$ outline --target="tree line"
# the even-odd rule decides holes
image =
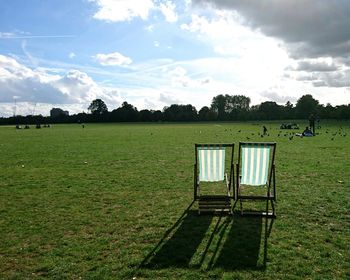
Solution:
[[[307,119],[311,113],[321,119],[350,119],[350,104],[346,105],[333,106],[330,104],[325,105],[321,104],[309,94],[303,96],[297,100],[295,106],[289,101],[284,105],[280,105],[272,101],[263,102],[258,105],[250,106],[251,101],[250,98],[243,95],[219,95],[213,97],[210,107],[206,106],[197,111],[195,107],[190,104],[186,105],[176,104],[164,107],[163,110],[151,110],[145,109],[140,111],[134,106],[124,101],[119,108],[109,111],[104,101],[100,99],[93,100],[88,108],[89,113],[80,113],[72,115],[61,114],[54,117],[45,117],[40,115],[16,116],[5,118],[0,118],[0,124],[63,123],[110,122],[183,122],[206,121],[236,121],[259,120],[277,120],[300,119]]]

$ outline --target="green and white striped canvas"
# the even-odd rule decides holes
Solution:
[[[209,182],[222,181],[224,180],[225,162],[225,147],[206,146],[208,147],[198,147],[197,149],[199,164],[199,181],[205,181]]]
[[[241,167],[241,184],[248,185],[259,186],[267,184],[269,167],[270,155],[270,146],[265,145],[261,144],[245,144],[241,146],[241,160],[242,158]]]

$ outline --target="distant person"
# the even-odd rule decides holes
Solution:
[[[314,136],[315,134],[315,118],[314,114],[311,114],[309,118],[309,123],[310,131],[311,129]]]
[[[263,126],[263,134],[264,136],[267,135],[268,131],[266,127],[267,126]]]
[[[306,127],[304,131],[301,133],[296,133],[295,136],[304,137],[308,137],[313,136],[313,134],[311,130],[310,131],[309,127]]]
[[[321,127],[320,123],[320,119],[318,116],[316,120],[317,124],[317,128],[320,129]]]
[[[308,128],[310,127],[306,127],[302,134],[302,135],[306,137],[313,136],[314,135],[312,131],[310,131],[312,130]]]

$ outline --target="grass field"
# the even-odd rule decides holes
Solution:
[[[16,130],[12,127],[0,127],[0,279],[28,279],[32,278],[71,279],[334,279],[350,279],[350,122],[325,122],[317,137],[290,139],[289,131],[280,132],[278,123],[149,124],[87,124],[85,129],[77,125],[56,125],[50,128],[22,130]],[[261,218],[220,215],[197,215],[197,204],[191,205],[193,196],[194,143],[231,142],[248,141],[277,141],[276,170],[278,199],[276,220],[272,223]],[[258,135],[266,124],[270,135],[262,138]],[[299,124],[303,129],[307,124]]]

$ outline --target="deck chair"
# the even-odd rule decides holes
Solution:
[[[198,207],[199,215],[201,212],[214,211],[220,211],[232,213],[232,207],[231,203],[232,183],[234,183],[234,173],[233,162],[234,144],[195,144],[195,153],[194,176],[194,200],[198,202]],[[217,194],[209,195],[201,194],[201,187],[204,182],[212,183],[217,182],[224,182],[221,195]],[[224,167],[229,160],[230,162],[229,166]],[[210,184],[205,183],[205,187],[210,187]]]
[[[260,142],[256,143],[249,143],[239,142],[239,148],[238,163],[236,167],[237,180],[236,185],[236,195],[237,199],[233,208],[234,208],[238,200],[240,203],[240,209],[241,215],[259,215],[276,218],[275,204],[276,200],[275,173],[275,165],[274,163],[276,147],[276,143],[264,143]],[[243,201],[266,201],[266,211],[243,211]],[[253,191],[260,187],[267,189],[260,189],[261,194],[244,194],[243,191]],[[272,211],[269,212],[269,204],[271,204]]]

